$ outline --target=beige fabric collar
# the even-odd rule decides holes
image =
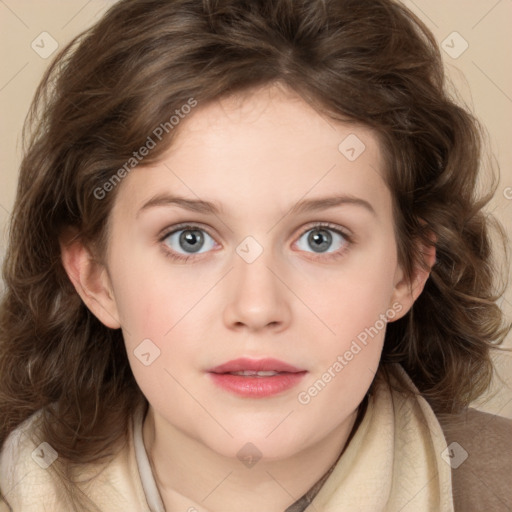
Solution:
[[[360,425],[338,462],[310,503],[311,496],[291,506],[287,510],[311,512],[337,512],[344,510],[367,512],[454,512],[453,506],[450,465],[443,460],[442,454],[447,448],[446,441],[440,425],[431,407],[421,396],[406,395],[390,387],[379,371],[372,387],[373,392],[369,395],[367,409]],[[135,417],[134,432],[134,444],[137,463],[146,498],[152,512],[164,512],[164,508],[155,483],[142,439],[142,426],[145,410],[141,410]],[[413,391],[417,389],[401,366],[396,365],[397,370]],[[396,384],[391,376],[391,383]]]
[[[421,396],[410,396],[391,389],[380,373],[376,377],[373,393],[369,397],[367,411],[357,431],[333,471],[311,503],[304,511],[309,512],[337,512],[341,510],[377,512],[434,512],[454,512],[451,481],[451,466],[441,457],[447,446],[442,429],[431,407]],[[417,389],[401,366],[395,365],[413,392]],[[391,384],[397,384],[394,380],[391,376]]]

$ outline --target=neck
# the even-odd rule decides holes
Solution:
[[[227,512],[243,510],[247,512],[282,512],[300,498],[332,470],[356,429],[364,412],[364,402],[361,407],[348,416],[346,420],[321,441],[285,459],[271,460],[263,457],[254,464],[243,465],[238,458],[227,457],[212,450],[198,439],[191,437],[162,418],[149,406],[143,425],[143,438],[156,482],[167,512],[181,511],[194,512]]]

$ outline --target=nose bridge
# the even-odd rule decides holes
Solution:
[[[269,295],[266,300],[270,300],[270,295],[274,295],[278,291],[276,288],[276,278],[274,273],[269,270],[277,265],[272,256],[273,252],[269,244],[269,236],[265,242],[265,246],[252,236],[248,236],[236,247],[237,258],[235,258],[235,270],[236,278],[238,283],[237,290],[242,292],[246,289],[252,293],[248,294],[255,300],[264,299],[263,295]]]
[[[232,276],[233,284],[230,288],[231,292],[226,303],[226,321],[231,324],[244,324],[251,328],[260,328],[270,324],[283,324],[289,321],[289,307],[286,296],[286,288],[277,276],[276,262],[272,256],[273,252],[270,247],[266,248],[254,237],[248,236],[237,246]]]

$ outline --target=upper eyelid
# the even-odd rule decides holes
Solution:
[[[163,230],[159,236],[158,236],[160,240],[163,240],[172,234],[179,231],[189,229],[193,227],[199,228],[204,231],[213,238],[213,235],[211,234],[209,229],[200,223],[195,223],[189,222],[191,223],[179,223]]]

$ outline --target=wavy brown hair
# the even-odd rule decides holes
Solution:
[[[25,145],[3,273],[6,289],[0,312],[0,447],[14,427],[41,409],[41,435],[60,455],[51,468],[68,488],[72,510],[94,510],[74,484],[73,468],[80,463],[105,460],[123,446],[133,408],[145,400],[131,372],[121,332],[107,328],[85,307],[65,272],[60,258],[59,237],[67,226],[78,228],[80,236],[101,259],[108,243],[107,223],[119,186],[99,200],[94,195],[172,113],[193,98],[200,104],[272,83],[284,84],[330,118],[367,125],[379,136],[386,160],[386,179],[393,196],[398,258],[409,277],[423,261],[418,242],[430,245],[434,236],[438,257],[422,294],[405,317],[388,325],[380,368],[400,362],[438,415],[460,410],[488,389],[493,370],[490,351],[501,343],[510,328],[495,302],[504,289],[497,290],[498,267],[491,251],[491,228],[505,241],[502,226],[483,210],[497,188],[495,181],[479,195],[477,181],[482,163],[482,129],[472,115],[451,98],[446,85],[440,53],[432,34],[416,16],[394,0],[123,0],[113,6],[98,23],[75,38],[53,61],[37,90],[24,129]],[[177,126],[146,157],[142,165],[153,164],[172,143]]]

